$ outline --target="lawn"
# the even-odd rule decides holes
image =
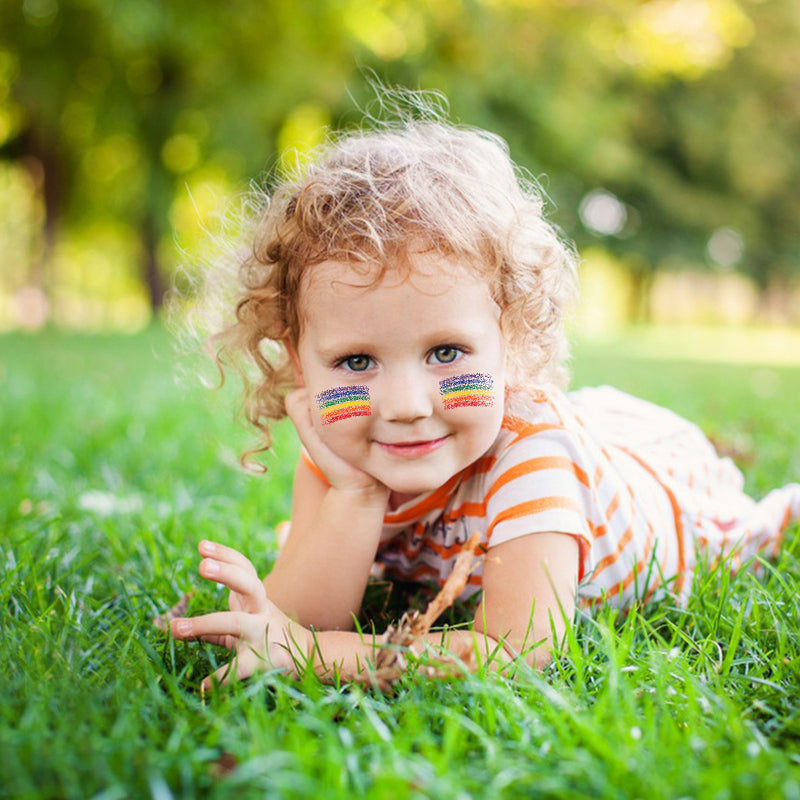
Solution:
[[[323,685],[308,677],[300,686],[272,673],[201,698],[196,686],[220,654],[207,646],[173,643],[153,627],[151,619],[193,588],[192,612],[221,608],[226,598],[198,579],[195,542],[207,536],[235,545],[266,571],[274,552],[274,525],[288,516],[291,474],[297,446],[290,429],[281,426],[267,477],[247,476],[235,468],[237,454],[251,439],[232,419],[233,393],[200,391],[176,369],[167,335],[155,329],[133,337],[42,334],[0,336],[0,590],[3,610],[0,628],[0,796],[19,798],[247,798],[254,797],[617,798],[800,798],[800,534],[791,529],[782,556],[757,578],[752,573],[702,572],[689,607],[652,606],[622,616],[607,612],[577,619],[563,657],[544,673],[511,681],[490,674],[432,683],[409,674],[392,697],[358,687]],[[675,342],[675,359],[650,357],[639,334],[576,347],[575,385],[608,382],[665,405],[695,420],[737,456],[753,495],[800,476],[800,366],[681,360],[691,342]]]

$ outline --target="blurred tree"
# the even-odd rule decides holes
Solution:
[[[169,275],[176,201],[210,168],[226,176],[231,186],[293,161],[285,151],[314,145],[327,121],[338,127],[358,120],[349,93],[364,107],[374,95],[368,81],[370,70],[388,84],[441,89],[450,99],[455,118],[496,131],[509,141],[514,157],[535,175],[548,174],[544,188],[555,206],[555,219],[581,246],[601,244],[624,261],[635,280],[634,311],[645,314],[647,289],[654,270],[677,263],[742,269],[765,286],[773,277],[797,274],[800,159],[796,146],[800,125],[800,0],[334,0],[232,0],[223,6],[206,0],[0,0],[0,157],[19,161],[39,176],[45,215],[40,263],[31,268],[30,281],[47,285],[46,267],[60,226],[75,226],[99,217],[120,220],[138,234],[140,275],[156,308]]]
[[[0,51],[14,61],[8,102],[17,114],[18,122],[0,143],[0,156],[21,160],[42,173],[46,217],[42,260],[30,277],[38,286],[48,283],[44,273],[59,226],[106,214],[124,220],[139,233],[141,274],[154,308],[162,304],[166,275],[161,263],[160,245],[170,238],[170,207],[176,194],[184,189],[186,176],[201,163],[217,160],[238,181],[262,171],[287,112],[300,97],[330,95],[334,86],[344,87],[344,77],[336,68],[335,21],[313,0],[291,3],[202,3],[177,0],[166,4],[149,0],[25,0],[0,0]],[[285,69],[302,52],[307,71]]]
[[[690,75],[634,73],[628,80],[630,95],[638,100],[629,128],[629,137],[639,155],[637,168],[606,184],[633,207],[639,231],[618,243],[617,250],[644,254],[644,263],[657,267],[672,256],[694,265],[708,264],[718,269],[738,268],[753,277],[762,288],[772,279],[800,271],[800,231],[795,222],[800,211],[800,154],[794,144],[800,135],[800,7],[794,0],[747,4],[748,19],[738,25],[739,37],[723,62],[711,65],[706,71]],[[724,246],[725,233],[730,246]]]
[[[556,221],[583,247],[599,243],[625,261],[633,282],[631,316],[647,316],[647,298],[654,271],[674,264],[723,269],[740,268],[764,286],[775,276],[800,272],[800,230],[796,227],[800,154],[795,146],[800,126],[800,3],[796,0],[739,3],[734,0],[576,0],[567,3],[554,0],[463,0],[438,4],[386,2],[376,4],[399,27],[407,23],[410,8],[418,15],[410,29],[420,32],[392,57],[368,45],[361,60],[391,82],[441,88],[462,118],[505,135],[516,158],[536,175],[546,174],[544,188],[555,205]],[[730,248],[709,247],[719,233],[729,236]]]

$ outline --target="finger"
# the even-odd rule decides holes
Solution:
[[[204,642],[214,645],[223,647],[228,650],[233,650],[239,641],[235,637],[228,635],[207,634],[196,638]]]
[[[245,556],[233,548],[208,540],[202,540],[198,545],[198,550],[202,556],[218,561],[237,566],[246,571],[251,571],[257,578],[257,572],[251,561]]]
[[[177,639],[186,639],[199,640],[231,650],[235,647],[238,642],[238,638],[229,634],[197,634],[194,629],[192,620],[195,618],[176,618],[170,621],[170,627],[173,637]],[[188,621],[188,625],[182,624]]]
[[[196,617],[174,619],[170,621],[170,626],[173,637],[179,639],[191,639],[204,638],[208,636],[228,636],[238,639],[245,639],[249,641],[253,636],[255,629],[253,625],[253,615],[242,612],[232,612],[216,612]]]
[[[246,598],[249,611],[261,612],[266,610],[266,599],[264,587],[257,575],[253,572],[244,570],[238,566],[206,558],[201,563],[199,567],[200,574],[204,577],[223,585]]]

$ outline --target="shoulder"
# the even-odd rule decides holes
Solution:
[[[543,393],[539,396],[518,398],[506,405],[506,412],[501,429],[491,448],[463,474],[458,490],[457,505],[468,504],[480,506],[488,519],[496,522],[510,517],[509,509],[527,514],[538,510],[562,508],[574,513],[588,511],[592,501],[592,476],[595,472],[591,450],[585,441],[579,426],[575,427],[559,397]]]
[[[586,433],[566,396],[558,390],[518,392],[507,397],[504,417],[498,436],[489,452],[495,462],[507,462],[526,457],[530,454],[547,455],[559,455],[568,454],[581,459],[586,441]]]
[[[488,547],[495,547],[532,534],[553,533],[570,535],[579,542],[582,566],[591,547],[596,502],[593,481],[595,470],[590,449],[585,441],[579,421],[574,418],[568,400],[560,393],[543,392],[537,395],[517,397],[507,404],[502,428],[490,453],[490,460],[482,474],[482,503],[485,513]]]
[[[559,392],[553,391],[513,398],[508,404],[501,431],[490,452],[491,464],[486,464],[484,484],[487,503],[509,505],[522,501],[532,501],[538,498],[571,498],[571,505],[585,506],[589,502],[595,461],[592,443],[579,421],[574,415],[567,398]]]

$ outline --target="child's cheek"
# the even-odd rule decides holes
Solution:
[[[445,411],[457,408],[475,406],[493,406],[495,399],[492,376],[482,373],[468,373],[441,380],[439,386]]]
[[[318,406],[321,424],[325,425],[359,416],[371,416],[368,386],[345,386],[332,388],[315,395]]]

